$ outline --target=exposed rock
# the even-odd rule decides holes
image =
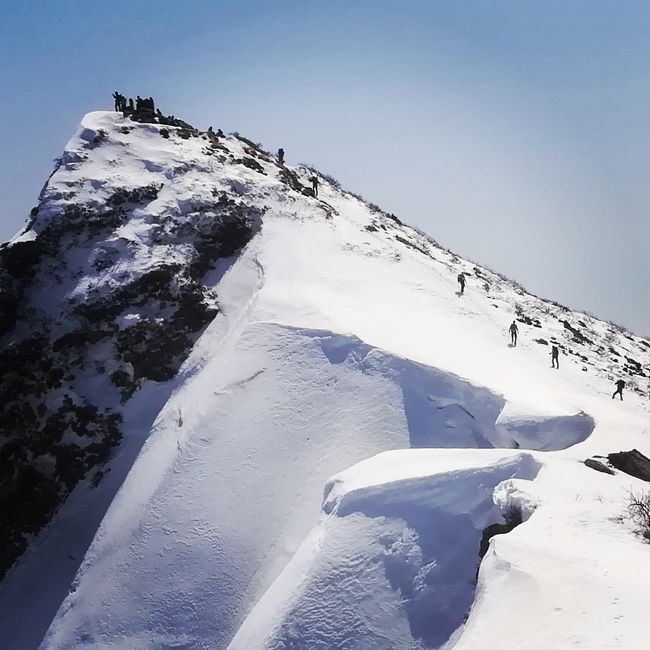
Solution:
[[[612,469],[600,461],[596,460],[592,458],[588,458],[583,461],[586,466],[597,471],[608,474],[613,475],[616,473]]]
[[[509,532],[522,523],[523,519],[521,509],[512,506],[504,515],[505,523],[498,523],[492,524],[484,529],[481,540],[479,550],[479,556],[482,560],[488,550],[491,538],[497,535],[504,534]]]
[[[573,327],[567,320],[562,321],[564,328],[571,332],[573,336],[574,341],[583,344],[590,344],[594,343],[587,337],[577,328]]]
[[[427,256],[430,256],[429,252],[425,249],[412,241],[398,235],[394,238],[401,243]]]
[[[650,482],[650,459],[636,449],[629,451],[623,451],[609,454],[607,458],[610,464],[616,468],[634,477]]]
[[[182,264],[161,257],[123,280],[105,271],[130,258],[132,244],[115,233],[158,196],[162,183],[134,187],[115,186],[104,199],[78,200],[74,188],[64,195],[46,185],[40,208],[32,211],[34,238],[0,246],[0,334],[10,334],[0,352],[0,574],[0,579],[26,547],[29,537],[39,532],[77,483],[88,475],[96,482],[111,468],[103,466],[122,437],[122,416],[118,405],[131,399],[145,381],[167,382],[178,370],[198,336],[217,313],[216,297],[202,280],[219,259],[233,256],[247,244],[260,226],[261,209],[219,193],[207,198],[194,197],[177,212],[166,213],[159,223],[153,215],[150,243],[182,252]],[[82,278],[89,284],[80,297],[68,297],[53,314],[30,302],[34,290],[51,282],[76,282]],[[116,391],[90,397],[76,381],[77,374],[106,374]],[[69,266],[70,250],[76,257],[76,269]],[[108,136],[103,134],[92,146],[102,144]]]

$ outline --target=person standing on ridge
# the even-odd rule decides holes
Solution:
[[[280,165],[284,165],[284,159],[285,153],[283,148],[279,148],[278,151],[277,156],[278,162]]]
[[[121,94],[117,91],[115,91],[112,95],[114,99],[114,109],[117,113],[118,112],[124,109],[122,107],[123,105],[122,98]]]
[[[463,295],[464,293],[466,280],[465,276],[466,275],[462,272],[458,274],[457,279],[459,283],[460,287],[460,295]]]
[[[310,179],[315,198],[316,197],[318,197],[318,187],[319,183],[318,179],[316,175],[313,175]]]
[[[513,320],[512,324],[510,325],[509,330],[511,337],[511,343],[513,347],[516,347],[517,343],[518,331],[518,327],[515,321]]]
[[[559,350],[557,346],[553,344],[551,351],[552,363],[552,367],[558,369],[559,369]]]
[[[620,400],[623,401],[623,393],[622,393],[625,386],[625,382],[621,379],[619,379],[616,383],[616,390],[612,396],[612,400],[613,399],[618,395],[620,396]]]

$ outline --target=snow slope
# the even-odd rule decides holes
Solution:
[[[35,637],[23,621],[52,618],[42,648],[483,648],[643,648],[649,599],[639,574],[650,553],[628,524],[620,521],[628,490],[643,483],[624,474],[603,475],[581,464],[586,457],[635,447],[650,455],[647,396],[650,344],[608,324],[537,298],[502,277],[458,257],[322,177],[318,199],[302,191],[313,172],[305,167],[285,170],[252,144],[230,135],[212,152],[200,136],[162,138],[156,125],[135,125],[112,113],[93,113],[85,117],[79,133],[105,131],[109,136],[88,161],[59,169],[49,183],[83,189],[93,201],[102,189],[161,182],[160,199],[151,207],[161,219],[184,198],[208,201],[221,191],[263,212],[259,231],[240,254],[204,277],[216,293],[220,312],[201,334],[177,375],[167,384],[146,383],[132,400],[153,424],[135,462],[126,451],[131,435],[112,458],[117,492],[98,527],[105,507],[81,485],[0,588],[0,599],[10,648],[32,647]],[[70,511],[91,513],[80,540],[95,536],[67,593],[70,574],[54,575],[49,601],[28,598],[48,568],[62,562],[63,545],[50,540],[71,538]],[[493,540],[477,574],[482,531],[516,507],[525,523]],[[123,227],[123,235],[147,245],[148,213],[142,211]],[[612,382],[621,375],[629,382],[624,402],[611,400]],[[562,346],[559,371],[550,368],[549,341]],[[509,347],[508,326],[516,317],[521,331],[517,348]],[[458,272],[469,275],[465,296],[456,295]],[[82,146],[77,135],[65,150],[71,160]],[[147,396],[154,389],[168,391],[161,405]],[[174,254],[182,265],[182,247],[177,240]]]

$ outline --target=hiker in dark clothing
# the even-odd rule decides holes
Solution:
[[[114,110],[117,112],[121,110],[120,103],[120,95],[116,90],[112,95],[114,99]]]
[[[279,148],[278,151],[277,155],[278,161],[280,165],[284,165],[284,159],[285,153],[283,148]]]
[[[310,180],[311,182],[314,195],[316,198],[318,195],[318,187],[319,183],[318,179],[316,175],[313,175]]]
[[[150,97],[148,100],[148,109],[149,107],[151,111],[154,111],[155,109],[155,105],[153,97]]]
[[[465,285],[466,281],[465,274],[461,272],[461,273],[458,274],[457,279],[459,283],[460,287],[460,295],[464,295]]]
[[[130,112],[134,112],[135,108],[134,107],[134,102],[133,98],[129,98],[128,103],[128,111]]]
[[[139,96],[137,96],[136,99],[136,111],[140,111],[143,107],[143,99]]]
[[[207,135],[210,141],[214,144],[218,144],[219,140],[217,135],[214,131],[211,125],[207,131]]]
[[[513,347],[516,347],[517,343],[518,329],[518,327],[515,321],[513,321],[509,328],[509,331],[511,335],[511,343]]]
[[[625,386],[625,382],[623,380],[619,379],[616,383],[616,390],[612,396],[612,400],[613,399],[618,395],[620,396],[620,400],[623,401],[623,396],[622,392]]]
[[[217,137],[224,137],[224,133],[223,133],[222,129],[219,128],[216,133]]]
[[[552,367],[558,369],[559,369],[559,350],[557,346],[553,344],[551,351],[552,363]]]

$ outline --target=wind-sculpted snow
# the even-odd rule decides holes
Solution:
[[[484,448],[493,446],[495,423],[505,403],[503,397],[483,388],[474,386],[451,374],[402,359],[373,348],[353,337],[336,336],[327,333],[317,337],[325,355],[332,364],[343,364],[363,376],[377,377],[395,384],[401,392],[405,417],[409,433],[409,447],[459,447]]]
[[[281,165],[258,145],[238,135],[216,138],[196,130],[135,123],[114,113],[89,114],[43,192],[40,210],[1,256],[14,281],[0,287],[9,319],[48,313],[63,350],[80,342],[73,324],[82,323],[81,357],[86,369],[72,387],[123,414],[123,437],[93,474],[82,478],[54,519],[0,586],[0,638],[9,650],[35,647],[51,620],[42,648],[395,648],[505,648],[643,648],[648,601],[637,575],[647,549],[619,519],[634,478],[597,473],[583,465],[583,459],[633,447],[650,454],[647,398],[650,343],[610,324],[538,298],[498,274],[460,258],[309,167]],[[66,240],[61,253],[40,266],[38,237],[49,228]],[[626,379],[625,402],[612,401],[613,379]],[[519,345],[509,348],[507,330],[513,319],[519,324]],[[550,345],[560,347],[560,371],[550,368]],[[456,276],[467,274],[466,294],[458,296]],[[309,187],[314,173],[320,181],[318,198]],[[626,626],[606,625],[622,615]]]
[[[527,449],[546,451],[552,451],[564,449],[584,441],[593,431],[596,422],[592,417],[584,413],[578,413],[574,415],[549,417],[541,417],[537,419],[527,419],[519,417],[512,419],[505,417],[500,417],[496,425],[497,430],[505,439],[513,442],[515,446]]]
[[[333,514],[323,517],[275,583],[255,607],[229,647],[233,650],[281,649],[310,650],[353,647],[366,648],[439,648],[464,621],[473,602],[481,530],[502,516],[492,499],[493,490],[501,483],[514,478],[532,480],[540,466],[530,455],[449,451],[435,452],[387,452],[363,462],[331,480],[326,489],[325,512]]]
[[[73,593],[69,596],[47,643],[53,647],[104,644],[160,643],[159,631],[166,628],[165,643],[179,643],[174,630],[187,630],[188,616],[202,622],[191,630],[196,648],[225,645],[237,629],[240,612],[246,612],[272,583],[315,521],[320,492],[329,476],[380,451],[408,447],[492,447],[503,398],[454,376],[380,351],[354,337],[254,322],[230,337],[226,312],[223,326],[218,319],[206,332],[196,354],[211,341],[230,341],[217,356],[208,359],[164,408],[150,438],[105,521]],[[458,526],[459,535],[448,570],[439,574],[452,582],[448,592],[430,600],[414,597],[409,617],[414,636],[434,645],[458,626],[471,605],[471,577],[476,571],[481,528],[461,514],[438,513],[435,521],[447,531],[439,540],[439,554],[450,530]],[[369,517],[403,518],[425,549],[433,529],[421,527],[432,518],[430,504],[417,505],[417,498],[430,489],[431,480],[405,490],[405,503],[399,502],[401,488],[390,492],[399,503],[381,514],[373,509],[383,498],[371,499],[371,487],[364,492],[371,504],[357,508]],[[495,484],[512,476],[532,477],[506,464],[496,483],[485,490],[474,508],[488,512],[487,524],[499,518],[489,498]],[[421,629],[424,609],[457,593],[458,604],[435,615],[435,629]],[[134,592],[143,583],[149,584],[147,597],[136,603],[122,602],[122,594]],[[172,566],[176,588],[152,578]],[[91,624],[99,610],[117,611],[115,617]],[[344,499],[337,507],[339,516],[357,510]],[[469,480],[468,493],[474,492],[484,476],[479,473]],[[111,549],[111,563],[94,561],[106,547]],[[386,565],[388,585],[397,585],[390,559]],[[451,581],[455,566],[465,562],[465,572]],[[217,476],[218,498],[206,498],[214,489]],[[96,628],[96,636],[85,639],[88,627]],[[380,543],[383,533],[372,524]],[[334,507],[326,501],[326,513]],[[182,576],[193,576],[188,584]]]
[[[585,440],[593,432],[594,419],[584,413],[551,417],[501,417],[505,403],[504,398],[484,388],[475,386],[449,373],[399,358],[375,349],[355,338],[323,333],[316,333],[326,357],[334,364],[345,364],[364,375],[383,377],[397,384],[402,392],[404,410],[409,432],[409,447],[463,447],[478,448],[501,447],[548,451],[563,449]]]
[[[273,558],[279,553],[285,562],[316,520],[319,497],[327,477],[378,451],[411,446],[474,446],[483,426],[489,431],[498,415],[502,399],[455,378],[376,350],[354,338],[260,323],[247,326],[221,355],[211,359],[165,407],[145,448],[121,494],[138,493],[138,504],[118,497],[95,545],[113,549],[110,567],[91,561],[65,608],[50,642],[54,648],[66,637],[79,644],[96,607],[121,610],[116,617],[100,623],[99,636],[87,640],[90,644],[108,638],[127,645],[143,638],[158,642],[146,630],[183,629],[190,612],[202,621],[193,638],[196,646],[224,643],[236,632],[237,611],[245,611],[271,583],[284,563]],[[168,583],[152,581],[151,577],[171,564],[175,576],[192,575],[192,586],[170,590]],[[144,582],[148,583],[148,597],[139,604],[121,603],[121,594]],[[459,403],[458,413],[447,413],[444,427],[437,400]],[[207,500],[202,496],[212,491],[217,476],[220,497]],[[195,574],[209,559],[210,568],[199,580]],[[416,400],[410,392],[419,390],[430,396]],[[217,322],[203,336],[210,340]],[[67,630],[68,618],[77,628]],[[317,433],[310,422],[320,421]],[[466,421],[470,407],[476,414]],[[98,594],[93,585],[105,585]],[[91,548],[89,558],[100,552]],[[176,638],[170,631],[166,642]]]

